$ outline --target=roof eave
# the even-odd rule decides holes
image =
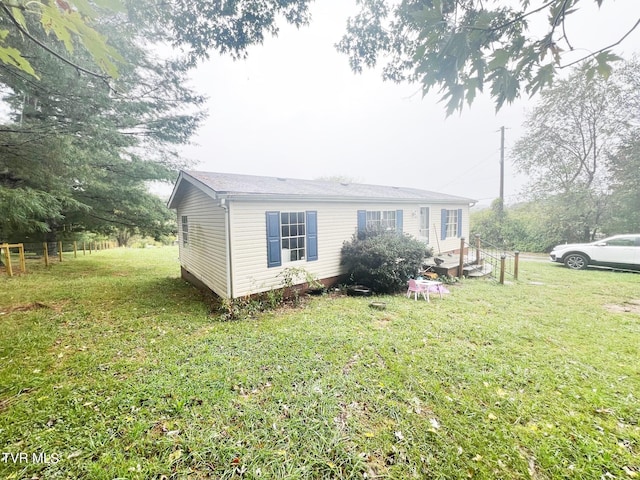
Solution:
[[[418,198],[392,198],[378,197],[334,196],[293,195],[273,194],[241,194],[229,192],[218,192],[219,196],[223,196],[230,200],[242,202],[263,201],[304,202],[342,203],[346,202],[361,203],[381,203],[404,204],[410,203],[439,204],[472,204],[477,202],[473,199],[461,198],[434,199]]]

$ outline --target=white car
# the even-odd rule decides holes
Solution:
[[[565,264],[568,268],[577,270],[584,269],[590,265],[635,270],[640,270],[640,234],[628,234],[626,235],[617,235],[590,243],[557,245],[551,252],[550,257],[551,261]]]

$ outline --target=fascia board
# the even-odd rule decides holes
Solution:
[[[331,203],[376,203],[405,204],[426,204],[437,205],[454,204],[458,205],[462,204],[469,205],[475,203],[475,200],[463,198],[455,199],[422,199],[418,198],[412,199],[402,199],[371,197],[349,197],[339,196],[331,197],[327,196],[291,195],[283,195],[247,194],[228,194],[224,196],[230,201],[247,202],[308,202]]]

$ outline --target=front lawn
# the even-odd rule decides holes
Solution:
[[[368,298],[314,297],[297,309],[284,309],[244,321],[223,322],[210,313],[210,301],[178,277],[177,248],[121,249],[102,251],[11,278],[0,277],[0,478],[160,479],[165,478],[491,478],[574,479],[640,478],[640,305],[640,275],[593,270],[576,272],[549,263],[523,262],[519,282],[502,286],[484,280],[469,280],[453,287],[444,301],[434,295],[430,304],[399,295],[383,297],[387,310],[371,310]]]

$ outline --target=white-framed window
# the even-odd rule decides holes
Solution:
[[[312,211],[288,212],[272,211],[265,212],[266,224],[267,256],[267,264],[269,268],[281,266],[285,263],[293,261],[303,261],[310,262],[318,260],[318,211]]]
[[[446,211],[446,237],[457,237],[459,233],[458,230],[459,220],[458,216],[460,211],[456,209],[450,209]]]
[[[375,230],[373,231],[381,230],[396,231],[396,210],[390,210],[388,211],[366,211],[366,226],[367,230]]]
[[[188,225],[188,216],[184,215],[182,216],[181,216],[182,238],[182,245],[186,247],[189,243],[188,230],[189,232]]]
[[[420,207],[420,227],[419,234],[420,238],[428,244],[429,242],[429,238],[430,208],[428,207]]]
[[[281,246],[283,253],[283,261],[296,261],[305,259],[306,245],[306,233],[305,212],[280,212],[281,234]]]

